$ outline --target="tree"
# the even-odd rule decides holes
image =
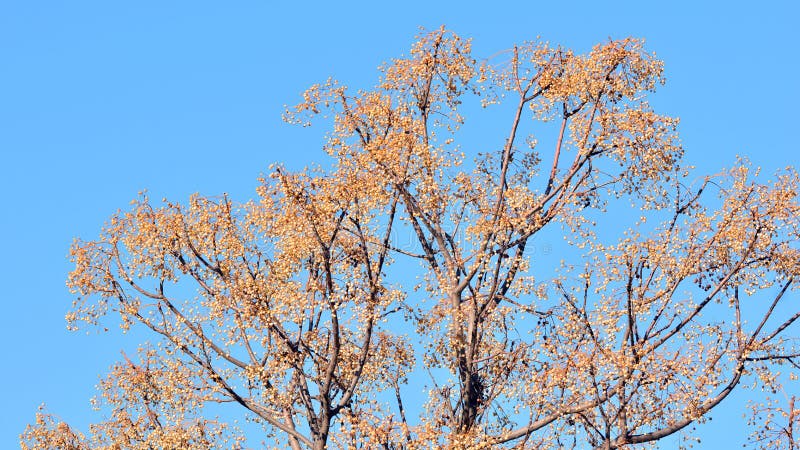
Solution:
[[[240,431],[216,419],[204,418],[204,406],[231,402],[292,449],[353,448],[638,448],[702,422],[733,390],[750,383],[776,393],[785,379],[774,367],[798,368],[798,340],[789,334],[798,319],[795,278],[800,276],[798,173],[789,167],[764,184],[745,159],[729,170],[694,181],[675,132],[678,120],[655,113],[645,99],[662,81],[662,64],[635,39],[612,40],[582,54],[541,42],[526,43],[484,63],[472,59],[469,42],[442,28],[420,37],[408,56],[387,63],[374,90],[352,92],[333,80],[310,88],[285,119],[306,125],[328,118],[333,124],[324,146],[331,165],[293,172],[277,165],[261,180],[257,200],[237,205],[227,197],[192,197],[187,204],[152,202],[143,194],[127,212],[113,216],[97,241],[76,241],[71,253],[75,266],[68,283],[77,296],[69,324],[118,316],[123,330],[135,325],[151,330],[158,342],[142,347],[137,363],[125,357],[99,387],[112,414],[86,437],[42,411],[22,436],[23,448],[200,448],[243,445]],[[509,115],[510,124],[492,140],[497,149],[467,159],[457,144],[464,112]],[[562,265],[529,250],[533,238],[547,235],[567,238]],[[628,205],[642,217],[623,230]],[[425,384],[426,399],[412,392]],[[401,235],[415,245],[399,245]]]

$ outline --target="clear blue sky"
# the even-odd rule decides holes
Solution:
[[[376,65],[406,52],[420,25],[431,29],[443,24],[474,41],[475,56],[486,56],[538,35],[552,42],[584,50],[610,37],[641,36],[666,64],[667,83],[652,101],[659,112],[681,117],[681,133],[688,157],[702,172],[718,169],[742,153],[770,172],[789,163],[799,167],[796,107],[800,104],[798,8],[793,1],[553,2],[449,2],[421,1],[347,3],[343,2],[273,2],[135,1],[0,1],[0,211],[0,298],[4,312],[0,317],[0,385],[4,389],[0,420],[0,448],[13,448],[40,403],[80,428],[100,417],[88,405],[99,377],[119,355],[119,348],[135,346],[116,330],[106,334],[66,332],[64,316],[73,301],[64,284],[68,270],[67,251],[73,237],[95,238],[105,220],[146,188],[154,198],[184,199],[194,192],[211,195],[227,192],[237,201],[253,197],[257,176],[276,160],[296,168],[321,158],[319,134],[281,123],[282,105],[295,103],[306,86],[333,76],[351,86],[368,87],[376,80]],[[704,433],[705,448],[721,447],[723,426]],[[745,430],[727,428],[727,443],[740,444]]]

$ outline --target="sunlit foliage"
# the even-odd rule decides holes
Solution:
[[[285,120],[309,126],[331,123],[324,147],[332,164],[297,172],[275,165],[261,181],[256,200],[238,205],[226,197],[192,197],[188,203],[154,202],[144,195],[109,221],[98,240],[75,242],[69,286],[78,296],[68,322],[95,324],[113,314],[123,326],[148,328],[159,342],[141,349],[138,363],[125,357],[101,384],[100,408],[112,412],[87,438],[43,412],[22,436],[24,448],[199,448],[244,446],[241,431],[203,413],[207,404],[240,404],[242,415],[263,424],[266,436],[291,448],[638,448],[700,423],[735,389],[750,386],[776,392],[797,370],[797,278],[800,274],[798,174],[789,167],[765,183],[745,159],[716,175],[698,178],[684,161],[675,119],[657,114],[646,99],[663,82],[662,65],[637,39],[611,40],[581,54],[540,41],[523,44],[484,62],[474,59],[469,42],[442,28],[420,36],[407,56],[387,62],[374,89],[353,91],[333,79],[310,88]],[[795,397],[782,416],[782,404],[754,405],[754,442],[797,445]],[[491,130],[495,149],[487,152],[459,139],[468,110],[471,122],[492,111],[508,115],[506,128]],[[567,239],[563,264],[529,250],[533,238],[552,229]],[[628,224],[621,209],[636,217]]]

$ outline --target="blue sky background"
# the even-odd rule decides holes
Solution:
[[[306,130],[281,123],[282,105],[295,103],[306,86],[332,76],[353,87],[368,87],[376,80],[378,64],[407,52],[420,25],[432,29],[442,24],[473,40],[475,57],[486,57],[536,35],[583,51],[608,38],[642,37],[665,63],[667,83],[652,99],[657,111],[682,118],[680,129],[688,160],[701,172],[716,171],[742,153],[768,172],[787,165],[800,166],[796,136],[800,31],[796,23],[800,13],[794,2],[585,2],[436,2],[432,1],[283,3],[178,1],[164,2],[2,1],[0,5],[0,238],[0,299],[3,309],[0,319],[0,384],[4,389],[0,420],[0,448],[16,448],[19,434],[41,404],[81,429],[100,418],[88,405],[99,376],[119,357],[119,349],[136,347],[116,330],[106,333],[67,332],[63,318],[73,301],[64,284],[70,266],[66,256],[73,237],[95,238],[105,220],[146,188],[152,197],[184,201],[193,191],[212,196],[226,192],[237,201],[254,197],[257,176],[276,160],[295,168],[323,159],[320,136],[324,129]],[[728,411],[703,431],[704,449],[744,443],[745,430],[725,424],[725,416],[739,416],[742,411]]]

